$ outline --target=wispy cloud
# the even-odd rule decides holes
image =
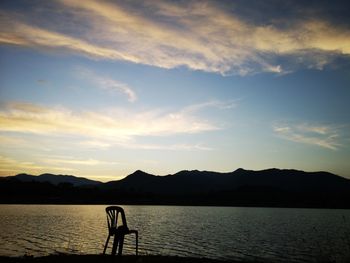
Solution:
[[[136,94],[132,88],[128,85],[112,78],[107,76],[101,76],[90,70],[86,68],[79,67],[77,68],[76,69],[75,74],[82,78],[86,79],[90,81],[100,89],[108,91],[112,93],[122,93],[128,97],[128,101],[133,102],[137,100],[137,98]]]
[[[93,159],[83,159],[85,160],[70,158],[64,157],[66,158],[49,158],[43,159],[43,162],[47,163],[51,165],[76,165],[93,166],[104,165],[102,166],[109,165],[117,165],[120,163],[116,162],[110,162]]]
[[[10,13],[2,15],[6,18],[1,19],[0,43],[9,44],[45,49],[64,50],[98,59],[119,60],[145,64],[169,69],[181,66],[185,66],[191,69],[224,74],[239,74],[243,75],[263,71],[267,72],[284,73],[301,65],[320,69],[331,61],[335,55],[350,55],[350,30],[316,18],[302,18],[293,20],[285,28],[279,27],[277,23],[263,24],[256,24],[227,11],[213,2],[201,1],[177,2],[153,1],[134,4],[127,2],[122,3],[90,0],[83,1],[73,0],[61,0],[59,8],[61,14],[66,14],[64,22],[71,30],[66,34],[59,25],[49,24],[45,28],[30,23],[30,14],[23,14],[22,19]]]
[[[155,150],[178,151],[209,151],[213,150],[213,149],[200,143],[194,144],[183,143],[181,144],[172,144],[168,145],[162,144],[146,144],[134,143],[131,143],[123,145],[123,147],[131,149]]]
[[[238,100],[222,101],[216,100],[213,100],[209,101],[192,105],[186,107],[182,110],[180,111],[184,114],[185,113],[197,112],[203,109],[208,108],[216,108],[224,110],[225,109],[231,109],[237,107],[238,103]]]
[[[79,147],[81,147],[91,149],[107,149],[114,145],[111,143],[106,141],[100,140],[84,140],[79,143]]]
[[[36,82],[40,85],[48,85],[49,83],[50,82],[44,79],[38,79]]]
[[[213,150],[212,148],[207,146],[202,143],[190,144],[192,143],[170,144],[140,143],[135,140],[131,140],[126,143],[119,142],[116,144],[115,142],[107,140],[99,140],[101,141],[93,140],[83,141],[79,143],[80,147],[92,149],[108,149],[114,146],[116,146],[127,149],[150,150],[178,151],[208,151]]]
[[[201,119],[196,113],[205,106],[197,107],[193,105],[178,111],[168,112],[161,110],[154,110],[138,112],[131,112],[118,108],[97,112],[88,111],[74,112],[68,109],[60,107],[52,108],[26,103],[11,103],[0,109],[0,131],[55,136],[59,136],[72,135],[92,139],[92,141],[107,140],[114,143],[124,143],[129,142],[134,138],[138,136],[169,136],[179,134],[193,134],[221,129],[215,123]],[[210,102],[207,107],[212,106]]]
[[[273,128],[274,132],[280,137],[295,142],[307,144],[314,145],[333,150],[337,150],[342,145],[339,141],[339,133],[337,129],[333,126],[319,125],[313,125],[303,123],[305,124],[291,125],[275,125]]]
[[[10,147],[22,145],[22,147],[25,143],[25,140],[21,138],[12,137],[10,136],[6,136],[0,135],[0,143],[2,146],[7,145],[5,146],[10,146]]]

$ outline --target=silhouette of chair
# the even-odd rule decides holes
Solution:
[[[118,206],[110,206],[105,209],[107,214],[108,234],[108,235],[104,248],[103,254],[105,254],[108,244],[109,240],[111,236],[114,236],[114,238],[112,250],[112,255],[115,255],[118,246],[119,244],[118,255],[118,256],[122,256],[122,252],[124,243],[124,239],[125,235],[131,234],[135,234],[136,242],[136,255],[138,255],[138,231],[136,230],[130,230],[127,226],[127,224],[125,214],[123,208],[122,208]],[[117,224],[120,222],[120,219],[118,223],[118,218],[119,214],[121,215],[121,224]]]

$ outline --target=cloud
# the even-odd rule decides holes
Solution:
[[[131,149],[153,150],[157,150],[176,151],[209,151],[213,150],[213,149],[204,145],[200,143],[196,144],[188,144],[184,143],[180,144],[173,144],[169,145],[159,144],[146,144],[134,143],[130,143],[128,144],[122,145],[123,147]]]
[[[40,85],[45,85],[49,84],[49,81],[48,81],[44,79],[38,79],[36,82]]]
[[[86,148],[95,149],[107,149],[114,145],[112,143],[100,140],[84,140],[86,141],[81,141],[79,144],[79,146]]]
[[[13,137],[0,135],[0,143],[3,147],[5,145],[13,147],[13,146],[17,146],[25,144],[25,140],[21,138],[15,138]]]
[[[312,17],[295,19],[281,28],[280,23],[258,24],[243,18],[212,2],[202,1],[169,2],[165,1],[154,1],[135,3],[131,1],[123,2],[60,0],[55,15],[64,19],[64,28],[61,22],[53,22],[31,23],[30,14],[23,13],[21,19],[10,13],[4,13],[1,21],[0,42],[4,44],[27,46],[42,49],[70,51],[75,54],[88,56],[95,59],[118,60],[155,66],[168,69],[185,66],[190,69],[223,74],[238,74],[243,75],[262,72],[284,73],[301,66],[321,69],[337,55],[350,55],[350,30],[327,21]]]
[[[128,101],[131,102],[135,102],[137,99],[136,93],[134,91],[130,86],[124,83],[115,80],[109,77],[105,76],[100,76],[90,70],[85,68],[80,67],[76,69],[76,74],[82,78],[86,79],[94,83],[99,89],[110,91],[112,94],[116,92],[118,93],[122,93],[128,97]]]
[[[71,51],[76,52],[79,54],[85,55],[93,57],[109,59],[126,60],[136,62],[138,62],[129,57],[126,57],[115,50],[106,48],[100,47],[96,45],[87,43],[88,42],[72,37],[66,36],[66,35],[27,25],[15,22],[12,27],[15,32],[1,32],[0,37],[0,42],[4,44],[9,44],[32,47],[40,48],[55,49],[59,49]]]
[[[126,143],[120,142],[116,144],[112,142],[107,140],[102,140],[98,141],[94,140],[92,141],[83,141],[79,143],[79,146],[91,149],[107,149],[112,147],[116,145],[119,147],[127,149],[151,150],[155,150],[176,151],[209,151],[213,149],[200,143],[194,144],[183,143],[181,144],[163,144],[147,143],[149,144],[144,143],[140,143],[134,140],[131,140]]]
[[[138,136],[169,136],[179,134],[192,134],[216,130],[221,128],[209,121],[200,118],[195,114],[205,106],[201,105],[197,110],[195,105],[173,112],[168,112],[160,110],[154,110],[138,112],[132,112],[117,108],[107,110],[99,112],[86,111],[76,112],[61,107],[51,108],[28,103],[9,103],[0,110],[0,131],[55,136],[78,136],[82,138],[88,138],[97,141],[100,139],[108,140],[114,143],[128,143]]]
[[[98,111],[75,111],[62,107],[46,107],[34,104],[13,102],[0,106],[0,140],[3,149],[30,149],[48,152],[58,149],[65,149],[72,146],[78,149],[108,150],[114,147],[130,149],[176,151],[207,151],[213,149],[202,142],[172,142],[176,135],[191,135],[224,129],[213,121],[207,119],[207,111],[212,110],[226,110],[236,106],[236,102],[209,101],[203,103],[193,104],[175,111],[158,109],[138,111],[132,111],[121,108],[109,108]],[[157,143],[151,142],[157,137],[170,137],[172,141]]]
[[[343,146],[339,142],[339,134],[337,129],[331,126],[320,125],[302,124],[297,125],[275,125],[273,128],[274,132],[280,137],[295,142],[313,145],[319,146],[327,149],[336,150]]]
[[[208,108],[215,108],[224,110],[225,109],[231,109],[236,107],[237,106],[237,102],[236,100],[226,101],[213,100],[202,103],[200,103],[192,105],[185,107],[182,111],[181,110],[182,114],[189,113],[197,112],[203,109]]]
[[[70,159],[64,158],[59,159],[57,158],[47,158],[42,161],[44,162],[53,165],[82,165],[86,166],[111,165],[119,165],[119,163],[117,162],[109,162],[93,159],[87,159],[83,160],[71,158]]]

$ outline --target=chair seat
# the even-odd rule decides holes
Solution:
[[[119,235],[125,235],[134,233],[138,233],[138,231],[136,230],[131,230],[126,226],[122,225],[117,228],[111,228],[110,230],[110,234],[111,236],[116,234]]]

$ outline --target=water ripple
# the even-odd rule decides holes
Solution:
[[[250,260],[276,262],[286,261],[291,262],[312,262],[316,260],[346,262],[350,259],[350,224],[346,224],[350,219],[350,210],[247,208],[152,206],[124,206],[130,228],[139,230],[139,254],[152,254],[203,257],[246,261]],[[82,254],[101,253],[107,236],[106,218],[104,210],[106,206],[92,206],[0,205],[0,255],[9,256],[21,256],[25,254],[40,255],[46,255],[52,253],[69,253]],[[126,236],[124,254],[134,254],[135,243],[134,236]]]

